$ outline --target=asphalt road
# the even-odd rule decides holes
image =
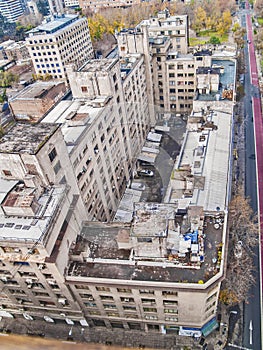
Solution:
[[[257,152],[255,149],[255,143],[254,124],[260,121],[262,124],[262,119],[258,89],[257,70],[252,34],[252,30],[251,15],[247,14],[242,17],[242,24],[243,26],[246,19],[247,33],[247,38],[249,42],[246,44],[245,51],[245,66],[247,67],[247,71],[245,75],[244,89],[246,93],[244,100],[245,127],[245,147],[246,151],[245,158],[245,188],[246,196],[250,197],[252,207],[255,213],[258,212],[258,190],[256,173],[257,171],[256,163],[259,159],[258,154],[260,151],[257,144]],[[259,250],[255,248],[255,256],[254,260],[255,266],[255,272],[256,284],[251,288],[248,303],[244,305],[244,318],[243,341],[243,346],[250,349],[257,350],[261,350],[261,314],[260,289]]]

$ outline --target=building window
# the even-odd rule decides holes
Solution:
[[[10,170],[3,170],[3,174],[6,176],[12,176],[12,174]]]
[[[54,147],[48,155],[51,162],[54,162],[52,161],[56,158],[57,154],[56,150]]]
[[[131,289],[127,288],[117,288],[117,291],[120,293],[131,293]]]
[[[155,308],[148,307],[144,307],[143,310],[145,312],[151,312],[156,313],[157,311],[157,309]]]
[[[55,165],[54,167],[54,171],[56,175],[61,168],[61,165],[59,160]]]
[[[168,291],[164,290],[163,292],[162,290],[162,295],[165,296],[169,295],[178,296],[178,292],[176,291]]]
[[[101,287],[103,286],[99,287],[96,287],[96,290],[99,291],[103,291],[110,292],[110,288],[106,287]]]
[[[83,92],[87,92],[88,90],[86,86],[81,86],[81,91]]]
[[[136,311],[136,307],[134,306],[125,306],[124,304],[123,309],[123,310],[128,311]]]
[[[117,306],[113,304],[103,304],[104,309],[117,309]]]
[[[121,298],[121,302],[134,303],[134,299],[133,298],[121,297],[120,300]]]
[[[112,301],[114,300],[112,296],[102,295],[100,295],[101,300],[105,300]]]
[[[164,309],[164,313],[169,313],[178,314],[178,310],[173,308],[174,309],[170,308],[172,309],[168,308],[170,309]]]

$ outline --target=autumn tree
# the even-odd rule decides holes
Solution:
[[[206,29],[206,27],[207,17],[206,12],[203,7],[199,6],[195,11],[195,20],[192,24],[193,29],[197,32],[197,34],[201,32],[199,31]]]
[[[228,32],[231,26],[232,22],[232,20],[231,15],[229,10],[225,11],[224,11],[221,18],[218,21],[218,23],[216,29],[219,35],[222,35]]]
[[[4,88],[12,86],[12,84],[18,82],[19,80],[19,76],[11,72],[5,71],[1,71],[0,74],[0,87],[4,87]]]
[[[233,37],[236,44],[239,49],[243,47],[245,42],[244,40],[244,36],[246,32],[245,28],[243,28],[237,23],[235,23],[232,29],[233,33]]]
[[[253,273],[253,262],[254,250],[258,243],[258,228],[257,217],[255,216],[251,207],[249,199],[243,196],[239,189],[237,195],[232,200],[229,207],[229,245],[228,260],[226,278],[224,282],[220,297],[221,301],[229,305],[246,300],[250,287],[256,281]]]

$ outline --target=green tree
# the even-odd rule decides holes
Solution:
[[[215,36],[212,36],[209,41],[210,44],[216,45],[221,43],[219,38]]]

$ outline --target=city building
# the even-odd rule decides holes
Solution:
[[[24,10],[20,1],[21,0],[1,0],[0,3],[0,12],[8,21],[12,23],[16,22],[19,18],[19,17],[23,15],[24,11]]]
[[[62,15],[60,16],[56,16],[39,26],[31,30],[26,40],[27,45],[34,67],[36,74],[43,76],[48,75],[55,79],[66,80],[66,75],[65,68],[66,64],[73,63],[79,67],[90,58],[93,58],[93,50],[88,27],[88,23],[86,18],[80,18],[76,15]]]
[[[9,100],[9,105],[12,112],[16,120],[23,120],[28,122],[35,123],[42,119],[44,116],[65,94],[67,90],[65,84],[62,82],[37,82],[26,87],[21,91]]]
[[[9,41],[2,42],[0,45],[0,55],[1,59],[13,60],[18,61],[22,61],[29,60],[30,58],[28,50],[25,42],[23,41],[16,42],[13,40],[7,40]]]
[[[64,12],[65,7],[64,0],[48,0],[49,7],[50,9],[50,13],[53,15],[57,14],[58,15],[62,15]]]
[[[79,7],[83,9],[84,10],[91,10],[95,12],[99,11],[100,9],[109,8],[109,7],[114,8],[125,8],[130,7],[137,4],[141,4],[139,0],[120,0],[116,1],[104,0],[79,0]]]
[[[88,210],[89,216],[101,221],[108,221],[112,220],[117,210],[119,202],[132,175],[135,164],[147,133],[154,122],[149,111],[146,89],[145,67],[142,55],[128,55],[125,60],[120,62],[116,59],[106,59],[90,60],[79,69],[75,69],[73,65],[67,67],[67,73],[74,101],[63,101],[46,116],[43,122],[63,123],[62,130],[65,137],[74,171],[82,197]]]
[[[88,60],[80,66],[77,62],[67,62],[63,67],[74,98],[61,100],[39,123],[17,123],[1,138],[0,147],[0,251],[2,267],[0,271],[1,304],[0,317],[40,318],[51,323],[63,320],[71,326],[77,321],[81,325],[111,329],[140,330],[150,337],[152,332],[195,337],[206,336],[218,326],[216,314],[221,283],[224,278],[226,263],[228,206],[232,175],[231,163],[233,120],[233,111],[235,100],[235,52],[226,52],[226,47],[210,50],[199,50],[189,55],[168,50],[172,43],[165,33],[158,33],[151,40],[146,24],[136,31],[121,31],[118,40],[121,58]],[[161,61],[160,71],[167,74],[162,81],[167,85],[164,90],[172,96],[170,81],[186,81],[178,86],[194,86],[191,112],[185,117],[185,113],[172,113],[169,104],[163,111],[153,104],[157,99],[155,71]],[[45,44],[39,36],[35,35],[38,46]],[[195,75],[181,77],[182,72]],[[57,33],[57,23],[52,30]]]

